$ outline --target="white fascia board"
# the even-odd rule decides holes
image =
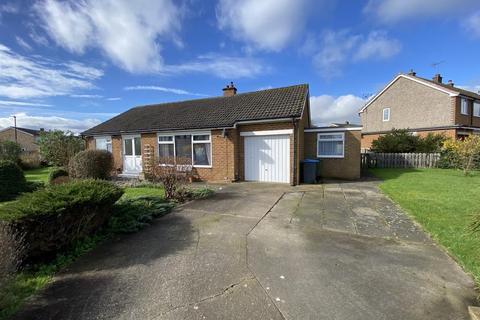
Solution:
[[[278,135],[293,134],[293,129],[285,129],[281,130],[266,130],[256,131],[242,132],[241,131],[240,136],[261,136]]]
[[[389,88],[400,78],[404,78],[418,83],[429,87],[447,94],[451,96],[452,97],[459,96],[459,93],[451,91],[445,88],[436,85],[408,75],[401,74],[396,77],[385,87],[371,99],[365,104],[359,112],[359,113],[363,113],[366,108],[371,104]]]
[[[347,128],[333,127],[335,128],[316,128],[304,129],[304,132],[335,132],[352,131],[361,131],[362,129],[362,127]]]

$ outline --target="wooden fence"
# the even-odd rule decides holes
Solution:
[[[361,153],[361,165],[362,169],[373,168],[429,168],[436,167],[440,158],[440,153]]]

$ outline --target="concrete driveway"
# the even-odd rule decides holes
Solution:
[[[78,261],[68,270],[59,275],[48,288],[28,302],[15,319],[350,319],[468,319],[467,306],[475,303],[474,283],[453,260],[434,244],[401,210],[380,194],[374,182],[355,182],[293,187],[250,183],[242,183],[225,186],[211,199],[189,203],[141,232],[104,244]]]

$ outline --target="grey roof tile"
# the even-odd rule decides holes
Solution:
[[[292,86],[258,91],[240,94],[230,97],[219,97],[158,104],[135,107],[82,133],[84,135],[112,134],[119,133],[155,131],[178,130],[231,127],[237,122],[241,121],[274,119],[300,117],[303,111],[308,94],[308,84]]]

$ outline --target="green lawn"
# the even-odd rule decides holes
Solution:
[[[29,181],[38,182],[42,182],[46,184],[48,181],[48,176],[50,172],[52,169],[52,167],[41,167],[43,168],[29,170],[25,171],[25,176],[28,182]]]
[[[125,192],[122,198],[132,198],[140,196],[155,196],[162,197],[163,199],[164,193],[164,189],[160,187],[127,187],[126,189],[125,187]]]
[[[380,186],[381,190],[404,209],[431,234],[433,238],[447,249],[467,271],[471,272],[478,284],[480,281],[480,233],[472,233],[469,229],[473,216],[480,213],[480,203],[479,199],[480,189],[480,172],[476,172],[471,176],[464,176],[461,171],[446,169],[373,169],[372,172],[378,177],[384,180]]]

